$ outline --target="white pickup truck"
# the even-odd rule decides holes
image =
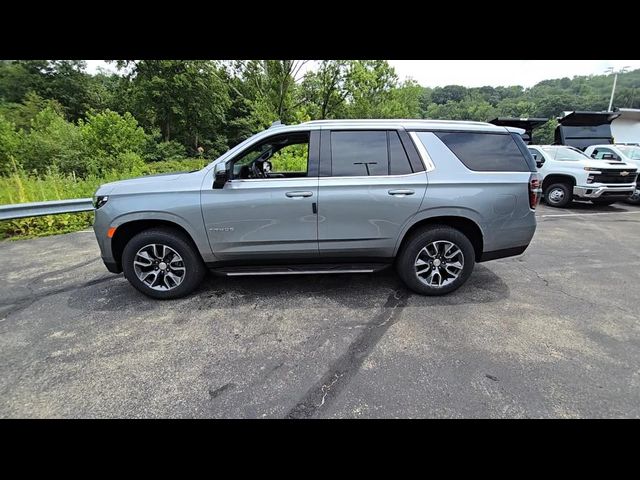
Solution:
[[[602,205],[610,205],[618,201],[625,200],[634,193],[636,187],[637,167],[623,162],[612,160],[596,160],[586,155],[578,149],[573,147],[560,145],[532,145],[528,147],[535,159],[542,182],[543,196],[547,205],[555,207],[565,207],[570,204],[573,199],[588,200],[595,204]]]
[[[622,162],[640,169],[640,146],[636,145],[613,144],[606,144],[604,145],[594,145],[590,146],[585,149],[585,154],[595,159]],[[640,178],[636,184],[636,189],[633,195],[626,199],[625,202],[636,205],[640,204]]]

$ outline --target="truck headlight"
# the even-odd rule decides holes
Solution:
[[[93,201],[93,205],[95,209],[99,209],[100,208],[105,204],[106,204],[109,198],[108,196],[104,195],[100,195],[98,196],[94,196]]]

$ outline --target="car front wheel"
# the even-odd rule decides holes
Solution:
[[[438,225],[422,229],[412,236],[403,247],[398,257],[396,265],[399,276],[410,289],[422,295],[442,295],[452,292],[464,284],[472,272],[475,262],[475,254],[473,246],[470,241],[463,233],[456,229],[445,225]]]
[[[122,257],[122,264],[124,275],[131,284],[141,292],[150,297],[157,299],[171,299],[183,297],[195,290],[202,280],[206,272],[206,268],[200,256],[192,242],[183,233],[170,229],[157,228],[143,231],[134,236],[125,246]]]

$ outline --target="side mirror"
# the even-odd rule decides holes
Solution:
[[[541,168],[543,165],[544,164],[544,160],[536,160],[536,164],[537,168]]]
[[[605,160],[614,160],[615,158],[613,154],[609,153],[605,153],[602,155],[602,159]]]
[[[214,166],[214,176],[213,189],[219,189],[223,188],[228,179],[228,174],[226,169],[226,165],[223,163],[219,163]]]

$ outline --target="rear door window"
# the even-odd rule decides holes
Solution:
[[[434,132],[440,139],[469,170],[480,171],[531,171],[530,161],[524,155],[514,139],[509,133],[503,134],[469,132]],[[528,155],[532,163],[532,157]],[[535,172],[535,162],[533,167]]]
[[[387,131],[382,130],[378,131],[331,131],[331,159],[333,176],[365,176],[388,175],[388,160]]]
[[[389,174],[394,175],[400,175],[412,173],[411,165],[407,154],[400,140],[398,133],[395,131],[388,131],[389,139]]]

